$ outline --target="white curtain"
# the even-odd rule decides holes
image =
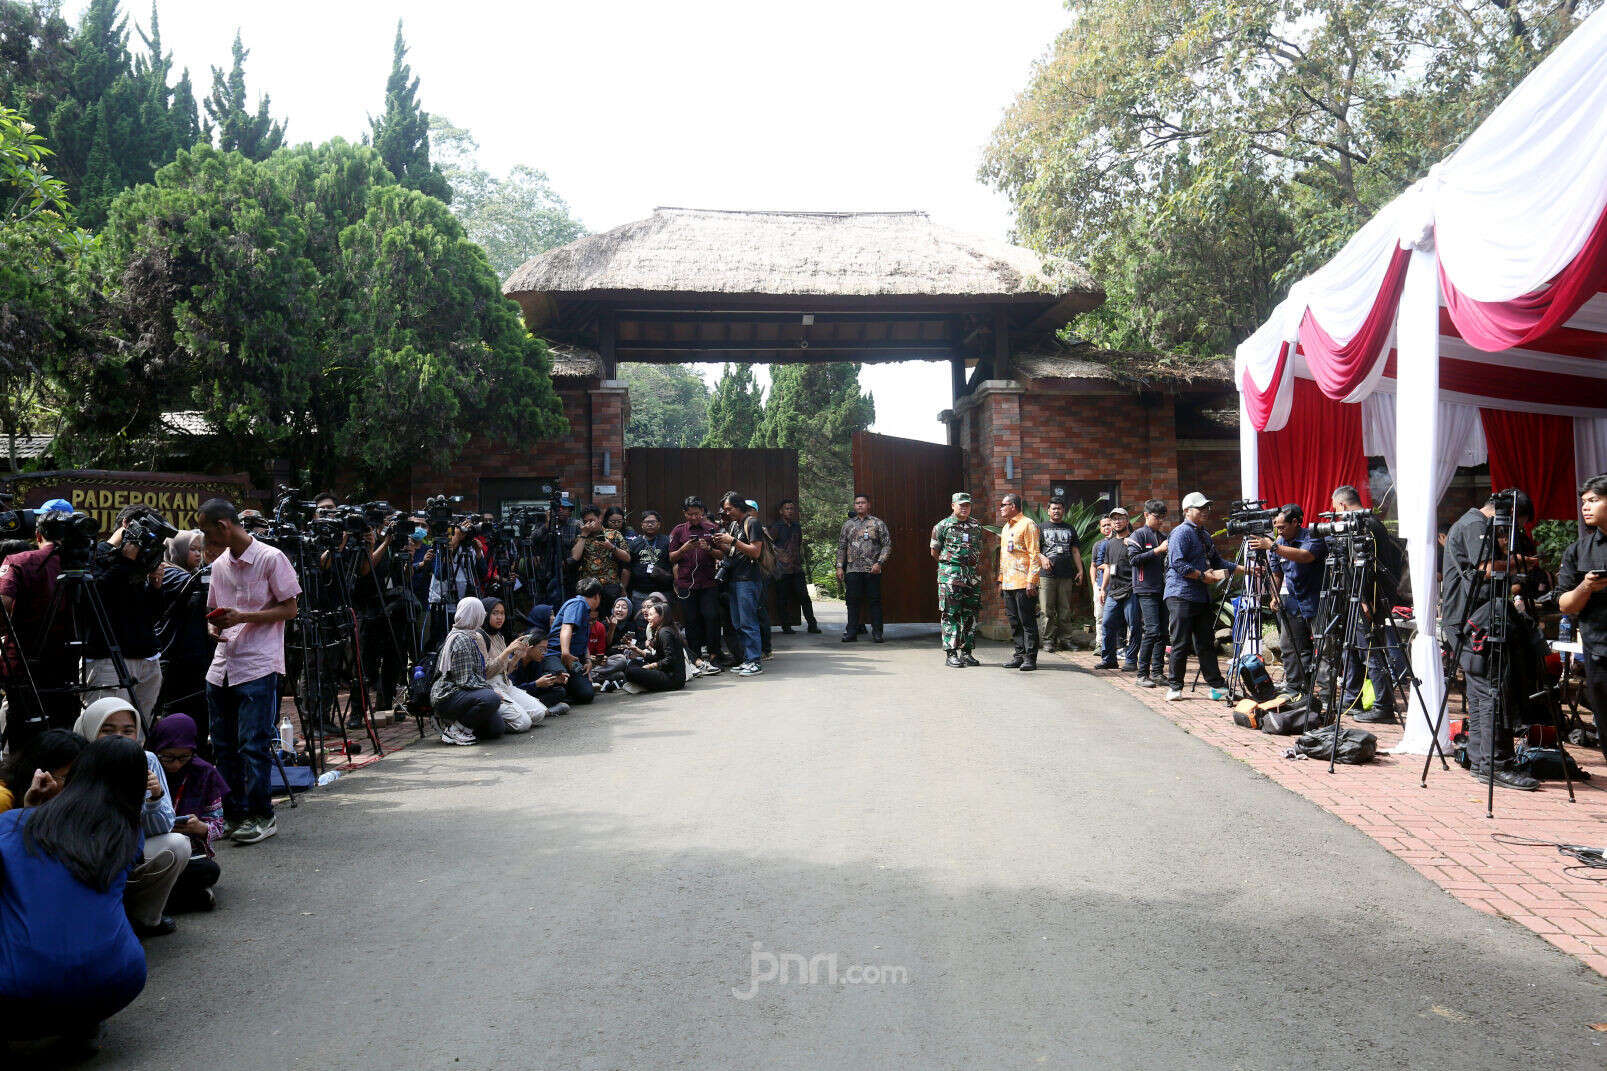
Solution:
[[[1458,468],[1484,464],[1487,460],[1487,451],[1478,407],[1441,401],[1438,405],[1438,418],[1433,500],[1437,506],[1453,479]],[[1378,391],[1365,398],[1362,403],[1364,450],[1368,456],[1383,456],[1392,476],[1398,479],[1396,440],[1397,428],[1397,395],[1391,392]]]
[[[1417,633],[1411,649],[1411,664],[1421,680],[1421,703],[1413,690],[1403,736],[1396,753],[1428,754],[1433,742],[1432,727],[1445,691],[1436,630],[1438,593],[1434,572],[1440,463],[1442,409],[1439,403],[1439,276],[1431,243],[1428,248],[1414,248],[1397,316],[1398,359],[1395,438],[1398,466],[1396,473],[1400,530],[1408,552]],[[1449,750],[1448,725],[1441,722],[1440,747]]]
[[[1242,391],[1239,395],[1239,449],[1241,489],[1241,499],[1254,499],[1259,497],[1259,478],[1258,433],[1249,416]]]
[[[1607,418],[1597,417],[1590,418],[1576,417],[1574,421],[1574,439],[1576,487],[1592,476],[1607,473]]]

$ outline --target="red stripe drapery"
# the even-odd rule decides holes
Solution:
[[[1313,378],[1326,396],[1337,400],[1347,398],[1365,382],[1380,358],[1393,327],[1411,251],[1397,248],[1392,256],[1377,294],[1362,325],[1348,343],[1337,344],[1307,308],[1299,329],[1298,341]]]
[[[1361,406],[1330,400],[1314,382],[1296,378],[1290,420],[1283,430],[1270,433],[1258,430],[1259,474],[1259,496],[1271,505],[1299,503],[1309,519],[1330,508],[1332,489],[1346,483],[1358,488],[1365,503],[1370,503],[1366,461],[1362,444]]]
[[[1576,517],[1578,512],[1574,482],[1574,427],[1572,418],[1481,407],[1480,413],[1488,452],[1492,491],[1516,486],[1528,493],[1534,502],[1537,520],[1564,520]]]

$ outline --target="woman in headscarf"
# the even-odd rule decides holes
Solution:
[[[129,877],[125,896],[128,912],[136,933],[143,937],[171,934],[177,926],[165,911],[167,899],[190,857],[191,847],[187,834],[175,831],[175,812],[164,772],[154,753],[144,751],[147,768],[147,791],[141,807],[140,820],[144,836],[143,857]],[[143,746],[143,727],[134,706],[120,697],[112,696],[97,700],[86,709],[74,725],[74,732],[91,742],[104,737],[122,737]]]
[[[221,874],[211,843],[223,835],[224,823],[223,801],[229,787],[216,768],[197,755],[197,732],[195,722],[187,714],[175,713],[163,717],[153,728],[148,743],[160,763],[169,784],[172,806],[176,814],[174,831],[190,837],[191,856],[168,898],[168,911],[210,911],[216,906],[213,888]]]
[[[502,631],[506,621],[506,608],[500,599],[488,597],[480,599],[488,614],[482,634],[487,658],[486,683],[502,697],[501,715],[509,732],[522,732],[543,720],[550,711],[531,693],[513,684],[509,675],[521,665],[533,659],[539,662],[542,647],[531,645],[525,636],[520,636],[510,643],[503,638]],[[532,691],[551,687],[559,682],[557,675],[547,674],[539,677],[529,685]]]
[[[505,725],[501,716],[502,697],[488,685],[485,677],[487,661],[480,630],[486,619],[485,607],[478,598],[466,597],[458,602],[451,630],[442,645],[437,664],[439,674],[431,690],[431,702],[436,718],[444,727],[441,738],[444,744],[465,746],[504,735]]]
[[[210,567],[203,562],[203,541],[200,531],[182,531],[169,540],[159,596],[158,642],[162,653],[163,683],[159,707],[167,713],[181,712],[191,716],[197,728],[197,746],[208,755],[209,718],[205,694],[205,675],[213,658],[216,642],[208,631],[206,619]]]
[[[0,1039],[68,1036],[93,1046],[101,1022],[132,1002],[145,985],[146,958],[124,911],[124,900],[131,867],[141,856],[141,812],[147,773],[138,744],[115,737],[93,741],[75,761],[64,789],[46,804],[0,813]]]

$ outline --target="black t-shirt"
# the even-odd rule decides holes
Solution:
[[[630,572],[630,591],[635,594],[643,595],[653,592],[669,592],[673,586],[673,580],[667,575],[670,567],[668,558],[669,540],[666,535],[661,534],[652,537],[638,536],[629,541],[628,547],[631,555]],[[662,570],[666,575],[659,577],[654,576],[654,570]]]
[[[1584,538],[1573,544],[1564,552],[1559,566],[1557,587],[1560,592],[1567,592],[1578,586],[1589,572],[1595,570],[1607,570],[1607,536],[1592,528]],[[1578,634],[1588,657],[1597,658],[1607,657],[1607,591],[1599,591],[1591,595],[1583,611],[1578,614]]]
[[[1049,521],[1040,525],[1040,552],[1052,562],[1047,575],[1057,578],[1070,578],[1076,574],[1076,562],[1072,549],[1079,547],[1075,530],[1065,523]]]
[[[1111,571],[1106,591],[1107,598],[1125,598],[1133,592],[1132,566],[1129,560],[1129,549],[1125,541],[1126,536],[1111,536],[1105,543],[1104,564]]]
[[[749,557],[733,544],[730,552],[731,562],[724,577],[729,581],[748,580],[761,580],[758,560]],[[746,543],[762,542],[764,537],[761,523],[756,516],[750,515],[737,522],[733,522],[727,529],[731,534]]]
[[[173,663],[192,665],[211,662],[216,642],[210,636],[205,618],[210,580],[210,566],[203,566],[198,575],[192,574],[177,566],[169,564],[164,568],[159,597],[162,615],[158,638],[164,658]]]
[[[118,547],[103,542],[97,549],[95,586],[111,624],[115,640],[124,659],[143,659],[159,652],[155,629],[160,589],[137,564],[124,557]],[[85,652],[87,658],[109,658],[110,651],[100,628],[91,625],[88,630]]]

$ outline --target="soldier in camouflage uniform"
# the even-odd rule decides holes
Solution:
[[[971,500],[968,494],[961,492],[951,495],[952,515],[939,522],[932,530],[930,548],[937,565],[938,592],[943,641],[947,656],[946,665],[957,668],[980,665],[972,654],[981,600],[979,569],[983,529],[977,521],[971,519]]]

